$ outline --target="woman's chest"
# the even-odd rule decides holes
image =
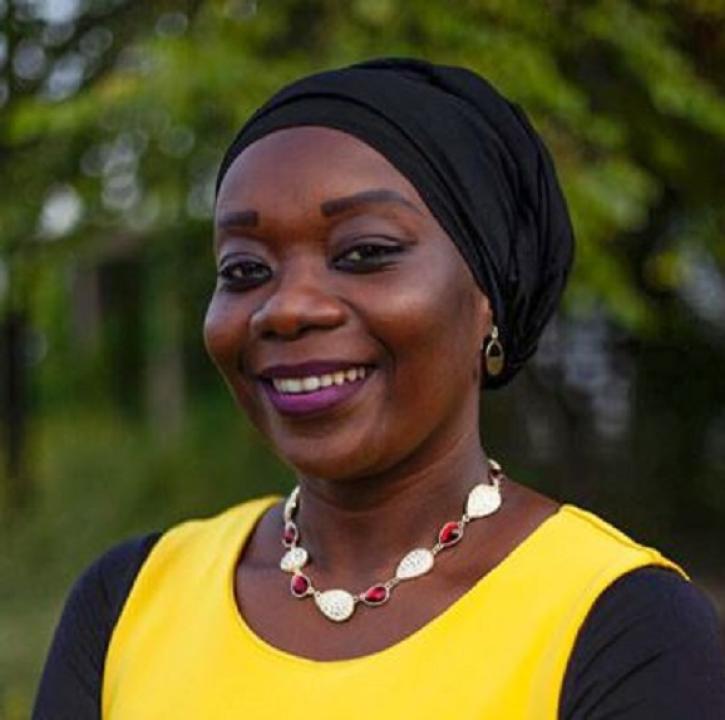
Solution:
[[[263,639],[237,611],[231,589],[228,594],[204,592],[202,587],[180,594],[156,585],[143,606],[127,608],[113,637],[104,679],[104,720],[141,720],[172,717],[176,720],[226,720],[232,717],[278,718],[287,714],[308,713],[318,718],[357,720],[415,717],[437,719],[454,713],[458,718],[506,717],[512,720],[553,720],[564,667],[556,658],[565,645],[552,622],[552,609],[544,603],[533,607],[531,596],[519,591],[506,597],[477,588],[466,594],[438,618],[394,644],[388,642],[390,634],[375,630],[375,609],[358,618],[358,639],[372,648],[364,657],[325,662],[298,656]],[[328,639],[314,645],[313,630],[331,639],[340,627],[321,617],[316,625],[298,625],[300,647],[312,645],[332,655],[349,642],[336,646]],[[286,638],[295,638],[295,626],[284,614],[289,605],[304,615],[317,612],[311,605],[282,596],[268,600],[271,618],[277,617]],[[397,618],[404,630],[402,602]],[[377,653],[375,642],[391,645]]]
[[[475,580],[446,574],[442,577],[427,577],[396,586],[384,604],[373,608],[357,601],[350,619],[338,623],[327,618],[317,606],[315,598],[311,595],[300,598],[295,597],[290,589],[290,577],[284,575],[277,569],[254,570],[243,565],[237,568],[235,587],[235,601],[240,620],[263,643],[290,655],[325,662],[351,659],[378,653],[397,645],[423,629],[441,615],[473,586]]]

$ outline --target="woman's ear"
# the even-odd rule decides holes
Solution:
[[[492,330],[493,322],[492,310],[488,296],[477,288],[475,300],[475,318],[476,316],[475,326],[477,330],[478,348],[483,349],[485,341],[490,335]]]

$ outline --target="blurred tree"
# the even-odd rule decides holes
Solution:
[[[18,186],[20,193],[5,193],[6,202],[0,206],[0,306],[4,341],[0,361],[3,372],[2,418],[5,432],[6,499],[11,507],[28,500],[27,471],[23,462],[30,383],[25,379],[33,344],[29,323],[53,308],[40,302],[54,291],[37,287],[37,271],[41,263],[49,263],[55,269],[72,266],[68,253],[73,253],[72,241],[53,249],[51,243],[72,232],[84,213],[83,197],[75,190],[85,124],[71,121],[65,131],[51,136],[23,131],[23,122],[31,124],[47,113],[51,114],[66,100],[92,93],[105,76],[113,73],[128,45],[163,13],[191,18],[199,2],[157,3],[153,9],[142,3],[69,0],[38,2],[32,0],[0,1],[0,17],[3,21],[0,36],[0,177],[5,188]],[[130,344],[115,359],[128,359]],[[135,396],[133,392],[119,395],[126,403]],[[55,280],[55,292],[64,290]],[[94,297],[86,298],[93,310]]]
[[[4,186],[18,189],[0,196],[0,239],[6,283],[4,313],[27,318],[46,337],[53,354],[43,364],[44,397],[64,399],[92,370],[99,388],[116,387],[127,402],[130,386],[146,386],[146,401],[128,407],[149,410],[155,427],[178,427],[185,391],[205,386],[209,368],[198,364],[200,318],[213,276],[209,242],[214,174],[222,149],[249,112],[276,87],[300,74],[381,54],[416,55],[477,69],[527,109],[553,151],[569,200],[578,238],[578,258],[566,301],[570,318],[606,317],[631,342],[663,342],[683,350],[702,341],[721,359],[725,320],[723,280],[725,205],[724,5],[714,0],[592,0],[588,2],[465,0],[453,6],[436,1],[230,0],[146,3],[119,0],[3,1],[0,167]],[[133,264],[127,285],[108,285]],[[104,316],[105,337],[92,329],[98,316]],[[135,296],[138,309],[112,299]],[[204,370],[185,377],[184,368],[195,363]],[[76,318],[64,308],[75,299]]]

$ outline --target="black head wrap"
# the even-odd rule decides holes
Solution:
[[[535,351],[540,334],[558,304],[573,258],[573,235],[567,209],[550,156],[521,109],[501,96],[487,81],[469,70],[407,59],[378,59],[300,79],[278,92],[249,119],[226,152],[217,177],[217,191],[228,168],[241,151],[256,140],[278,129],[304,125],[325,126],[351,133],[381,153],[413,183],[430,210],[462,254],[480,288],[488,296],[506,355],[504,370],[498,377],[486,376],[487,388],[506,384]]]

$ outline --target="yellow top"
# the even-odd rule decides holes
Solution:
[[[652,564],[673,568],[689,579],[682,569],[651,548],[640,545],[592,513],[567,503],[548,518],[498,565],[440,615],[407,638],[379,652],[348,660],[318,661],[294,656],[270,645],[254,633],[237,610],[233,587],[235,565],[247,536],[260,516],[278,498],[266,497],[236,506],[211,519],[190,521],[174,527],[161,537],[140,571],[111,638],[103,679],[102,710],[103,720],[249,720],[307,717],[317,720],[368,720],[496,718],[538,720],[555,719],[564,672],[578,631],[595,600],[616,578],[635,568]]]

